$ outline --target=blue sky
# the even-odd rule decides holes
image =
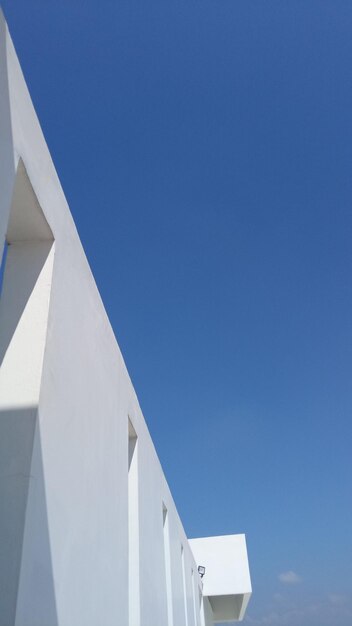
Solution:
[[[352,507],[351,503],[352,227],[352,5],[351,1],[300,0],[106,1],[3,0],[3,6],[37,112],[95,277],[133,381],[188,536],[246,532],[254,592],[245,623],[256,625],[305,626],[352,626]]]

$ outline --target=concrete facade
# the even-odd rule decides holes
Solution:
[[[0,626],[210,626],[216,621],[242,619],[251,590],[244,536],[188,541],[169,490],[130,379],[92,275],[44,139],[4,19],[0,16],[0,255],[4,247],[0,307]],[[204,580],[199,577],[197,567],[206,564]]]

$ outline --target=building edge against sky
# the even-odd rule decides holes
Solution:
[[[32,104],[2,13],[0,20],[0,242],[5,251],[0,310],[0,590],[0,626],[128,626],[210,626],[214,623],[242,619],[251,593],[251,586],[244,534],[187,540],[126,368],[90,270]],[[203,579],[198,575],[198,565],[206,567]]]

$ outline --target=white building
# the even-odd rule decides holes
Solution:
[[[0,308],[0,626],[209,626],[215,623],[242,619],[252,590],[244,535],[187,540],[147,428],[137,398],[85,256],[38,121],[3,17],[0,15],[0,241],[7,249]],[[198,565],[207,568],[202,580],[198,573]]]

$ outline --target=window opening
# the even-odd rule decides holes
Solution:
[[[0,297],[1,295],[4,277],[5,267],[8,250],[8,243],[6,239],[5,240],[4,245],[3,252],[0,265]]]
[[[168,512],[166,507],[163,502],[162,510],[163,520],[163,531],[164,553],[166,580],[167,604],[168,626],[173,626],[173,617],[172,594],[171,564],[170,547],[169,524],[169,519]]]
[[[129,626],[140,626],[140,583],[139,542],[139,498],[138,475],[138,438],[130,419],[128,422],[128,556],[129,578]]]
[[[186,579],[184,550],[182,544],[181,546],[181,554],[182,568],[183,588],[184,602],[185,618],[185,622],[186,626],[188,626],[188,621],[187,600]]]

